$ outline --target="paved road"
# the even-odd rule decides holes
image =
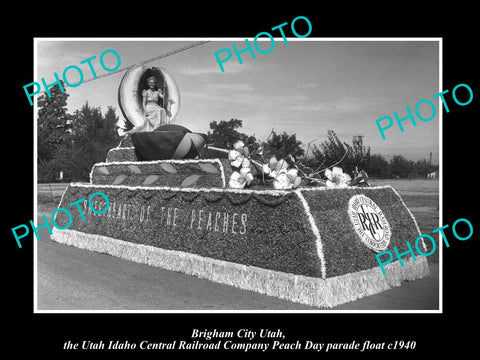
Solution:
[[[46,194],[51,195],[54,197],[58,197],[62,195],[65,189],[68,185],[67,183],[38,183],[37,186],[37,193],[40,194]]]
[[[48,232],[42,230],[38,244],[37,281],[38,288],[37,297],[38,310],[319,310],[319,309],[208,281],[191,276],[125,260],[118,258],[56,243],[49,238]],[[405,283],[400,287],[333,308],[340,310],[386,310],[397,309],[434,310],[438,309],[438,289],[439,283],[438,264],[431,264],[432,275],[422,279]]]

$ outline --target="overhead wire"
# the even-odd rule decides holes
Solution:
[[[144,60],[139,62],[139,64],[145,64],[151,62],[173,55],[181,52],[204,44],[210,41],[200,41],[195,43],[182,47],[160,55]],[[122,68],[88,79],[82,81],[82,84],[88,82],[110,76],[120,72],[125,71],[136,65],[137,64],[126,66]],[[64,81],[63,87],[69,87]],[[48,92],[44,91],[41,93],[44,94]]]
[[[144,60],[139,62],[141,65],[161,59],[178,53],[204,44],[210,42],[208,41],[200,41],[172,51]],[[94,78],[88,79],[82,82],[83,83],[113,75],[113,74],[127,70],[136,65],[134,64],[135,65],[130,65],[116,70],[108,73],[103,74]]]

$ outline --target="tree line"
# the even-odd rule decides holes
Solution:
[[[48,97],[44,94],[38,97],[37,141],[37,173],[39,182],[66,181],[89,181],[89,176],[92,166],[96,163],[105,161],[108,151],[119,144],[121,138],[118,133],[118,117],[113,106],[109,106],[104,116],[99,108],[90,106],[87,102],[72,114],[68,114],[66,107],[69,94],[56,86],[51,88],[52,97]],[[351,143],[341,141],[333,130],[327,130],[327,138],[322,144],[304,144],[296,138],[296,134],[276,133],[273,129],[267,140],[262,142],[252,135],[241,132],[243,121],[239,119],[211,121],[207,135],[207,144],[226,149],[232,149],[236,140],[242,140],[251,151],[255,151],[266,160],[272,156],[285,159],[308,169],[317,170],[337,165],[352,176],[356,171],[365,170],[370,177],[385,178],[404,178],[425,177],[430,173],[438,170],[438,166],[431,164],[425,159],[414,162],[396,154],[389,162],[381,154],[371,154],[370,147],[364,145],[362,137],[354,137]],[[204,157],[219,155],[204,151]]]
[[[116,126],[119,119],[112,106],[108,107],[107,112],[103,115],[100,108],[93,107],[86,103],[72,114],[68,114],[66,107],[69,93],[60,91],[57,85],[50,89],[52,97],[48,97],[44,94],[38,97],[37,140],[37,173],[39,182],[66,181],[89,181],[89,175],[93,165],[98,162],[105,161],[108,150],[118,145],[120,141]]]
[[[439,167],[424,159],[416,161],[409,160],[401,155],[395,155],[388,162],[382,154],[371,154],[370,147],[363,144],[363,136],[354,136],[351,144],[340,140],[333,130],[327,130],[327,138],[322,144],[304,144],[296,138],[296,134],[289,134],[285,132],[278,134],[272,129],[271,133],[265,142],[258,141],[254,135],[248,135],[239,131],[243,124],[242,120],[232,119],[228,121],[223,120],[219,122],[215,121],[210,123],[210,130],[207,135],[207,142],[213,144],[213,146],[230,149],[237,140],[242,140],[252,151],[261,146],[266,158],[273,156],[286,159],[314,170],[322,169],[336,165],[342,168],[344,172],[352,175],[364,169],[370,177],[381,178],[424,178],[430,173],[437,171]]]

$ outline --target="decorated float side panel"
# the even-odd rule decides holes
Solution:
[[[314,277],[321,277],[321,265],[316,245],[316,239],[310,226],[303,206],[294,192],[272,195],[249,192],[210,191],[191,189],[180,191],[161,190],[160,188],[138,188],[79,185],[69,185],[59,207],[68,207],[68,204],[84,198],[83,206],[86,220],[82,221],[79,213],[74,214],[70,229],[93,235],[97,234],[137,244],[143,244],[163,249],[180,251],[215,259],[289,273]],[[110,203],[109,211],[98,215],[89,210],[88,201],[90,195],[99,191],[103,192],[108,198]],[[65,226],[70,219],[62,212],[58,212],[56,222],[61,226]],[[105,208],[106,204],[104,199],[100,197],[91,204],[99,211]]]
[[[224,169],[227,164],[217,159],[194,161],[182,160],[139,162],[121,162],[99,163],[95,164],[91,172],[91,183],[99,185],[117,185],[140,186],[159,186],[204,188],[209,187],[223,188],[226,186],[225,173]]]
[[[400,253],[408,251],[406,240],[415,240],[419,235],[419,230],[413,217],[397,193],[391,187],[365,188],[331,189],[323,191],[301,191],[307,202],[320,234],[325,260],[327,277],[332,277],[378,267],[378,263],[375,255],[386,250],[393,252],[395,246]],[[401,257],[405,260],[412,257],[409,253]]]

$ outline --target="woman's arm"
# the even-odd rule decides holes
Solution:
[[[146,91],[145,89],[142,93],[142,102],[144,113],[145,115],[146,104],[146,100],[147,96]]]

